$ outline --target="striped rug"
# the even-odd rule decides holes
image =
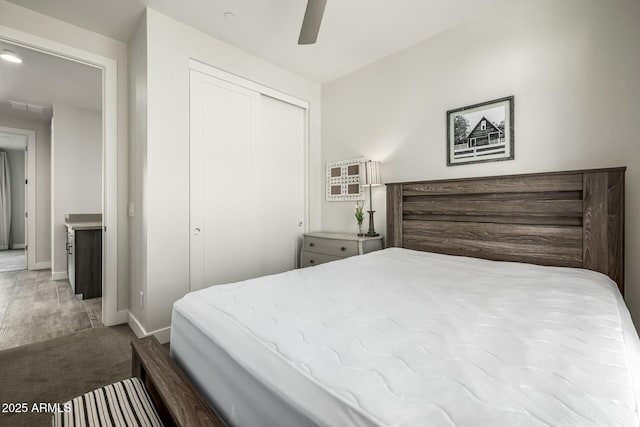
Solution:
[[[53,427],[162,427],[162,424],[143,384],[138,378],[131,378],[104,387],[85,394],[63,404],[59,412],[53,415]]]

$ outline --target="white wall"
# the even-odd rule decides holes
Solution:
[[[127,49],[126,44],[16,5],[5,0],[0,0],[0,26],[4,26],[103,56],[117,61],[117,153],[118,186],[117,190],[118,210],[117,222],[118,226],[118,258],[117,275],[118,279],[117,300],[118,310],[127,309],[129,304],[128,279],[128,226],[127,209],[128,189],[127,164],[128,160],[127,139]]]
[[[34,186],[29,188],[35,188],[36,194],[36,264],[45,264],[51,262],[51,221],[50,168],[51,159],[50,156],[51,149],[50,140],[50,122],[48,121],[30,119],[3,112],[0,116],[0,126],[35,131],[36,135],[35,153],[31,153],[36,156],[36,181]]]
[[[145,195],[147,172],[147,45],[147,27],[145,14],[128,43],[129,91],[129,176],[129,200],[134,204],[134,216],[129,220],[130,288],[130,311],[138,320],[144,324],[146,320],[145,312],[139,303],[140,299],[140,292],[146,292],[146,212]]]
[[[66,274],[67,264],[65,214],[89,214],[102,213],[102,116],[100,112],[86,110],[55,103],[53,107],[53,117],[51,155],[51,186],[52,202],[51,206],[52,252],[52,271],[55,278]]]
[[[25,154],[24,150],[6,150],[10,169],[11,183],[11,206],[12,210],[11,225],[10,229],[12,248],[18,245],[25,246],[25,213],[26,209],[25,202]],[[22,137],[25,141],[26,147],[26,137]]]
[[[320,227],[319,206],[320,178],[319,168],[320,144],[320,86],[152,10],[147,9],[148,109],[148,146],[145,166],[139,158],[131,169],[146,168],[145,198],[146,248],[146,274],[134,271],[142,266],[132,263],[132,277],[145,277],[146,285],[146,318],[143,324],[148,333],[170,326],[171,304],[189,291],[189,60],[192,58],[289,94],[310,102],[310,167],[312,204],[310,208],[312,229]]]
[[[383,177],[386,182],[579,169],[627,165],[626,222],[626,300],[636,321],[640,321],[640,263],[631,262],[640,258],[640,169],[640,85],[637,80],[640,75],[640,2],[633,0],[596,0],[534,1],[518,0],[501,10],[493,10],[473,22],[466,23],[322,87],[322,162],[360,156],[383,161]],[[509,95],[515,95],[515,160],[446,168],[446,141],[445,114],[447,110]],[[322,201],[322,227],[328,230],[353,230],[353,203],[330,203]],[[384,232],[384,188],[379,188],[374,197],[378,228]]]

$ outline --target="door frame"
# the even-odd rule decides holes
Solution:
[[[25,211],[27,215],[25,222],[25,241],[27,246],[27,270],[34,270],[38,269],[36,258],[37,243],[36,236],[36,198],[35,194],[36,182],[35,174],[36,154],[36,132],[33,130],[18,128],[0,126],[0,132],[22,135],[27,137],[27,144],[25,148],[26,163],[25,178],[29,184],[26,184]]]
[[[309,102],[261,84],[226,71],[211,65],[190,58],[189,66],[190,70],[194,70],[233,84],[271,97],[297,106],[304,109],[308,114],[309,106]]]
[[[232,84],[257,92],[261,94],[293,105],[304,109],[304,145],[303,149],[304,155],[304,197],[304,206],[302,234],[309,232],[310,204],[310,115],[309,110],[310,106],[310,102],[262,84],[237,75],[219,68],[194,59],[190,59],[188,69],[199,72]],[[191,123],[191,113],[189,113],[190,121]],[[191,141],[191,135],[188,140]],[[300,239],[299,246],[302,243]],[[298,258],[298,266],[300,265]]]
[[[103,325],[108,326],[126,322],[126,317],[117,311],[118,271],[118,227],[117,216],[118,212],[117,187],[118,182],[117,119],[117,61],[91,52],[2,25],[0,25],[0,40],[29,49],[93,67],[102,71],[102,183],[103,246],[102,255],[103,260],[102,281],[103,296],[102,301]]]

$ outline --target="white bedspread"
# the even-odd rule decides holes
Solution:
[[[187,324],[214,343],[269,391],[315,424],[331,426],[533,426],[551,425],[606,426],[638,426],[640,343],[626,307],[614,283],[604,275],[584,270],[504,263],[396,249],[389,249],[327,264],[230,285],[216,286],[187,295],[175,304],[171,350],[182,365],[190,366],[184,336]],[[238,413],[235,403],[223,400],[214,403],[233,424],[242,425],[261,419]],[[198,371],[189,373],[214,402],[216,385],[196,377],[215,366],[201,353]],[[273,424],[277,416],[265,409],[264,425]]]

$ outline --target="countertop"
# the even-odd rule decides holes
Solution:
[[[68,221],[64,223],[68,229],[73,230],[87,230],[102,229],[102,221]]]

